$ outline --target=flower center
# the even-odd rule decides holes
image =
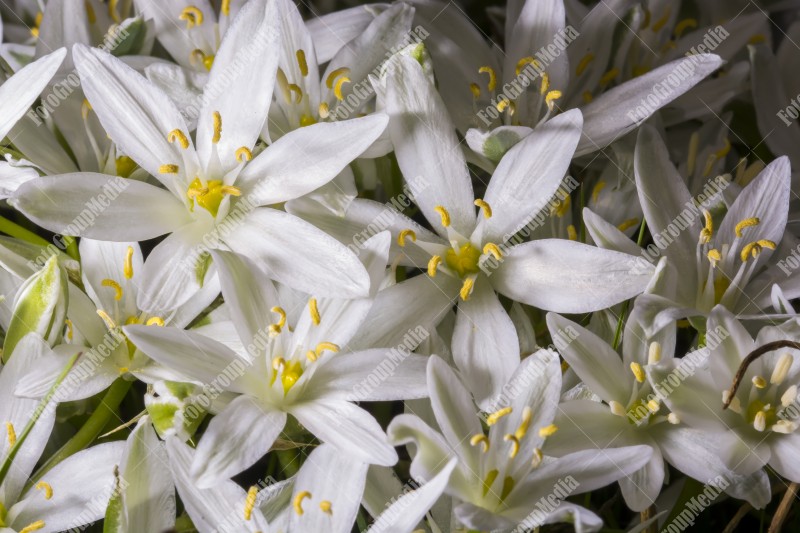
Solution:
[[[457,249],[451,248],[445,253],[445,262],[448,267],[458,274],[462,278],[470,274],[477,274],[480,270],[478,265],[479,259],[482,255],[481,250],[475,247],[470,243],[466,243]]]
[[[187,195],[190,200],[194,202],[190,208],[192,210],[195,203],[209,212],[214,217],[216,217],[221,203],[225,195],[239,196],[241,193],[237,187],[223,185],[222,180],[208,180],[204,186],[199,178],[195,178],[191,183],[187,191]]]

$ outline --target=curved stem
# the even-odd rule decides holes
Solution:
[[[48,246],[50,243],[45,239],[33,232],[0,215],[0,232],[6,233],[8,235],[33,244],[43,246]]]
[[[780,340],[768,343],[761,346],[748,354],[742,361],[739,368],[736,373],[731,387],[723,404],[723,409],[727,409],[732,401],[735,395],[747,369],[753,362],[763,355],[772,351],[782,348],[791,348],[800,350],[800,342],[785,340]]]
[[[29,481],[28,486],[32,485],[51,469],[65,459],[89,446],[101,433],[106,426],[134,382],[119,377],[109,388],[94,412],[73,437],[66,443],[37,470]]]

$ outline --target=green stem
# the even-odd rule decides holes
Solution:
[[[47,393],[40,401],[36,409],[24,428],[22,432],[16,439],[8,454],[0,467],[0,483],[1,485],[7,474],[16,455],[46,408],[60,384],[72,368],[81,353],[80,352],[72,356]]]
[[[630,300],[626,300],[623,305],[616,328],[612,347],[616,350],[620,344],[623,328],[624,320],[629,308]],[[646,224],[645,218],[643,218],[641,223],[637,240],[637,244],[640,248],[644,239]]]
[[[28,485],[32,485],[51,469],[65,459],[89,446],[102,432],[134,382],[119,377],[109,388],[94,412],[76,434],[40,467],[31,478]]]
[[[50,243],[45,239],[33,232],[11,221],[4,217],[0,216],[0,232],[33,244],[43,246],[48,246]]]
[[[66,246],[65,252],[73,259],[80,262],[80,256],[78,246],[75,237],[69,236],[63,236],[62,238]]]

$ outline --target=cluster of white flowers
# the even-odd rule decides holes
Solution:
[[[725,531],[771,521],[771,533],[800,523],[792,506],[800,485],[800,320],[795,308],[800,286],[800,1],[516,0],[486,9],[439,0],[401,0],[334,10],[286,0],[10,0],[0,5],[0,233],[0,427],[0,533],[97,530],[107,532],[411,533],[563,531],[682,531],[694,525]]]

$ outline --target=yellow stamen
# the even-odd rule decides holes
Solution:
[[[656,413],[660,408],[660,404],[658,400],[656,399],[651,399],[651,400],[647,402],[646,406],[651,412],[652,413]]]
[[[309,491],[302,491],[296,495],[293,501],[293,507],[296,514],[301,515],[303,514],[302,503],[304,499],[313,497]]]
[[[529,406],[525,406],[522,415],[522,419],[520,425],[515,432],[514,435],[517,439],[521,440],[526,434],[530,424],[532,417],[532,411]]]
[[[96,312],[99,317],[103,320],[106,325],[108,329],[115,329],[117,326],[113,319],[103,310],[98,309]]]
[[[487,416],[486,421],[487,425],[490,426],[494,425],[501,418],[511,413],[513,409],[510,405],[492,413]]]
[[[499,248],[496,244],[492,243],[487,243],[483,248],[483,255],[490,254],[498,261],[503,257]]]
[[[339,352],[339,346],[333,343],[327,342],[322,342],[316,345],[315,352],[318,358],[324,351],[329,351],[335,353]]]
[[[162,174],[177,174],[179,170],[179,169],[178,165],[172,164],[164,164],[159,167],[158,172]]]
[[[74,331],[73,328],[73,324],[71,320],[69,319],[65,319],[65,323],[67,327],[67,337],[69,341],[73,340]]]
[[[705,221],[705,225],[700,234],[700,242],[703,244],[709,243],[713,235],[713,219],[711,213],[707,210],[702,210]]]
[[[639,224],[639,220],[636,218],[632,218],[624,221],[617,226],[619,230],[623,232]]]
[[[162,317],[154,316],[148,319],[145,323],[147,326],[151,326],[155,325],[161,327],[165,326],[165,322]]]
[[[282,330],[282,329],[286,323],[286,318],[287,316],[285,311],[281,306],[276,306],[271,308],[271,312],[275,313],[279,315],[279,319],[277,323],[274,323],[269,326],[269,333],[271,337],[277,336]]]
[[[321,319],[318,309],[317,304],[317,300],[314,298],[310,298],[308,305],[311,318],[314,325],[320,325]]]
[[[717,263],[722,260],[721,259],[721,253],[716,249],[712,249],[708,251],[707,256],[712,267],[716,267]]]
[[[224,185],[220,187],[220,193],[238,197],[241,196],[241,190],[237,187],[229,185]]]
[[[483,212],[484,218],[491,218],[492,214],[492,210],[489,204],[482,199],[477,199],[474,201],[474,205],[480,208]]]
[[[330,114],[328,104],[325,102],[323,102],[319,104],[318,111],[320,118],[324,119],[328,118]]]
[[[581,59],[576,68],[576,75],[579,76],[584,72],[589,65],[595,58],[594,54],[588,53]]]
[[[288,101],[291,102],[291,94],[295,94],[294,100],[294,104],[298,104],[302,101],[303,97],[303,92],[300,86],[296,84],[292,83],[286,86],[289,93],[289,97]],[[345,79],[347,78],[342,78]]]
[[[178,141],[183,149],[187,149],[189,146],[189,141],[186,135],[179,129],[175,129],[168,133],[167,138],[168,142],[172,143]]]
[[[542,450],[538,448],[534,448],[533,452],[532,465],[530,465],[534,468],[538,467],[541,463],[543,458]]]
[[[219,111],[214,111],[212,117],[213,115],[213,130],[212,143],[216,144],[220,141],[222,130],[222,120]]]
[[[114,299],[117,301],[121,300],[123,295],[123,290],[120,284],[115,281],[111,279],[103,279],[100,284],[105,287],[111,287],[115,290],[115,294]]]
[[[683,33],[686,29],[691,28],[693,29],[697,27],[697,20],[692,18],[687,18],[677,23],[673,31],[674,38],[679,38]]]
[[[341,75],[346,75],[350,73],[350,69],[346,67],[342,67],[334,70],[330,73],[326,79],[326,84],[327,88],[332,89],[335,79]]]
[[[578,237],[577,231],[574,225],[571,224],[567,226],[567,231],[568,239],[572,241],[577,241]]]
[[[221,13],[226,16],[230,16],[230,0],[222,0],[221,7]]]
[[[541,79],[541,83],[539,93],[540,91],[540,95],[544,95],[548,92],[550,85],[550,79],[548,74],[547,73],[543,73]]]
[[[770,384],[781,384],[786,377],[793,363],[793,355],[787,352],[780,357],[773,370],[770,380]]]
[[[625,416],[626,412],[624,406],[619,402],[613,400],[609,402],[609,407],[612,414],[619,416]]]
[[[442,261],[441,256],[435,255],[431,257],[428,263],[427,270],[429,277],[435,277],[437,270],[438,266]]]
[[[115,24],[119,24],[122,20],[119,14],[118,7],[118,0],[109,0],[108,9],[109,16]],[[91,3],[87,1],[86,4],[87,6],[91,6]]]
[[[90,25],[94,25],[96,22],[96,14],[91,4],[88,0],[84,0],[84,5],[86,9],[87,14],[87,18]],[[114,22],[119,22],[118,20]],[[113,15],[112,18],[113,21]]]
[[[550,424],[539,429],[539,436],[543,438],[550,437],[558,431],[558,427],[554,424]]]
[[[299,68],[302,76],[305,77],[307,76],[309,71],[304,50],[300,49],[296,51],[296,56]]]
[[[474,83],[470,83],[469,87],[474,99],[476,99],[476,100],[480,97],[481,93],[480,87],[476,84]]]
[[[253,156],[251,150],[243,145],[235,151],[235,159],[240,162],[245,162],[251,160]]]
[[[87,99],[84,99],[81,107],[81,111],[82,119],[85,120],[89,117],[88,116],[89,112],[93,109],[91,105]]]
[[[134,273],[133,268],[133,258],[134,250],[132,246],[128,246],[124,263],[123,271],[126,279],[132,279]]]
[[[760,222],[760,219],[757,217],[751,217],[753,218],[748,218],[741,221],[735,226],[735,233],[737,237],[742,237],[744,228],[757,226]]]
[[[21,533],[31,533],[38,530],[45,528],[45,522],[42,520],[38,520],[26,526],[18,532]]]
[[[318,359],[318,355],[312,350],[308,350],[306,354],[307,359],[312,362],[314,362]]]
[[[272,366],[273,370],[277,371],[281,371],[286,365],[285,359],[279,356],[276,356],[272,361]]]
[[[656,364],[661,361],[662,355],[662,349],[660,343],[655,341],[650,343],[649,347],[648,356],[648,365],[652,365]]]
[[[642,383],[646,380],[646,375],[642,367],[639,363],[635,362],[630,362],[630,368],[637,382]]]
[[[562,92],[558,90],[550,90],[545,97],[545,101],[549,109],[553,109],[554,105],[554,101],[561,98]]]
[[[50,500],[53,495],[53,490],[50,484],[44,481],[40,481],[34,486],[38,490],[44,490],[45,500]]]
[[[613,81],[620,73],[619,69],[615,67],[603,74],[599,81],[600,86],[603,87],[607,85]]]
[[[342,87],[344,83],[351,83],[351,79],[346,76],[341,76],[343,77],[338,78],[334,87],[334,94],[339,101],[343,101],[344,97],[342,93]]]
[[[13,424],[10,422],[6,422],[7,439],[10,447],[13,447],[16,442],[17,438],[15,430]]]
[[[752,378],[752,382],[755,387],[759,389],[763,389],[766,388],[767,384],[766,380],[761,376],[757,375]]]
[[[186,26],[188,30],[196,26],[202,25],[204,19],[203,14],[201,10],[195,6],[188,6],[184,8],[179,16],[179,19],[186,21]]]
[[[766,429],[766,413],[763,411],[758,411],[755,416],[753,423],[753,426],[757,431],[762,432]]]
[[[441,216],[441,222],[442,226],[446,227],[450,226],[451,221],[449,213],[445,207],[441,206],[437,206],[433,209]]]
[[[592,202],[597,204],[601,191],[607,186],[607,182],[601,180],[596,183],[592,190],[591,194]]]
[[[501,113],[509,106],[510,102],[511,101],[506,98],[501,100],[496,104],[496,109]]]
[[[129,372],[129,368],[127,367],[119,367],[118,369],[118,373],[121,375],[125,374]]]
[[[460,290],[460,296],[463,301],[467,301],[469,298],[473,289],[475,281],[475,277],[469,277],[464,279],[462,286]]]
[[[485,434],[481,433],[472,436],[470,440],[470,445],[475,446],[480,443],[482,446],[482,452],[485,453],[489,450],[490,446],[490,442],[488,438]]]
[[[405,247],[406,243],[406,238],[411,238],[412,241],[416,242],[417,239],[414,231],[410,229],[405,229],[400,232],[397,240],[400,247]]]
[[[481,66],[479,69],[479,73],[484,73],[488,74],[489,78],[487,85],[489,92],[493,92],[496,87],[497,78],[494,69],[489,66]]]
[[[332,513],[332,506],[331,502],[327,500],[324,500],[320,502],[319,506],[322,512],[326,514],[331,515]]]
[[[746,262],[749,256],[756,258],[760,253],[763,248],[766,248],[774,250],[776,247],[776,243],[769,240],[762,239],[754,242],[749,243],[743,247],[741,252],[740,257],[743,262]]]
[[[723,140],[723,147],[716,152],[714,154],[717,159],[722,159],[727,156],[730,151],[732,146],[729,139],[726,136]]]
[[[519,439],[515,435],[509,434],[504,435],[504,441],[511,442],[511,448],[509,452],[509,457],[514,458],[517,454],[519,450]]]
[[[523,69],[529,64],[537,64],[537,62],[532,56],[527,56],[520,59],[517,63],[515,71],[516,76],[519,76]]]
[[[248,522],[251,518],[252,512],[255,506],[256,501],[258,492],[258,486],[251,486],[248,491],[245,502],[244,511],[244,519]]]
[[[671,12],[671,8],[667,7],[664,13],[661,18],[654,22],[652,28],[653,32],[657,32],[661,30],[665,26],[669,19]]]

